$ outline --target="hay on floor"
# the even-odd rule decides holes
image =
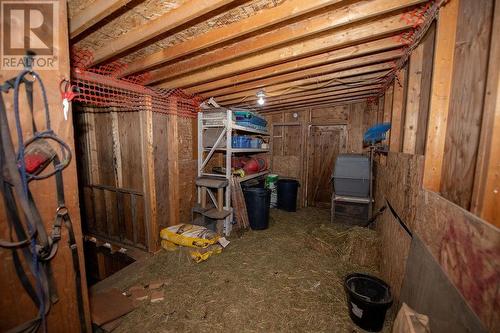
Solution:
[[[240,238],[231,239],[231,244],[219,255],[210,258],[205,262],[196,265],[183,251],[171,252],[163,251],[151,258],[139,268],[126,269],[111,278],[107,283],[124,290],[133,285],[159,279],[165,281],[165,301],[157,303],[143,302],[135,311],[127,315],[115,332],[190,332],[201,331],[222,332],[272,332],[277,331],[300,332],[363,332],[351,322],[348,314],[342,277],[352,272],[364,272],[377,275],[378,257],[378,240],[375,231],[362,228],[347,228],[329,223],[329,211],[308,208],[292,214],[273,209],[270,228],[263,231],[249,231]],[[390,323],[386,323],[384,331],[389,332]]]

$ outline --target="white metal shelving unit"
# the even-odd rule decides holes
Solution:
[[[229,235],[232,227],[233,213],[231,205],[231,186],[230,188],[232,174],[231,165],[232,158],[235,153],[262,153],[269,152],[269,149],[244,148],[232,148],[232,142],[233,132],[240,132],[250,134],[268,136],[269,132],[238,125],[233,121],[233,113],[230,109],[222,108],[213,108],[206,112],[198,112],[198,153],[197,176],[200,177],[206,176],[211,177],[217,177],[227,179],[229,184],[225,190],[224,209],[231,212],[225,219],[224,224],[224,234]],[[207,164],[216,151],[225,152],[225,174],[217,174],[204,171]],[[213,147],[205,147],[203,140],[205,130],[210,128],[220,128],[221,132],[214,143]],[[267,174],[269,170],[236,179],[240,182],[248,180]],[[216,199],[209,190],[209,196],[215,204]],[[200,202],[201,194],[198,187],[198,202]],[[225,138],[226,144],[223,144]],[[206,156],[203,155],[207,152]]]

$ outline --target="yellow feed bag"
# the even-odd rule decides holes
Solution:
[[[207,248],[208,246],[216,243],[220,237],[214,232],[202,226],[193,225],[189,224],[181,224],[169,227],[168,227],[161,230],[160,235],[162,239],[178,245],[189,247],[198,248]]]
[[[190,250],[190,255],[193,260],[197,263],[199,263],[208,259],[211,255],[220,254],[222,251],[223,247],[219,244],[214,244],[204,249],[198,249]]]

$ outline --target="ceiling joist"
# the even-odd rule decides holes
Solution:
[[[83,10],[81,10],[73,17],[69,21],[69,27],[70,39],[74,39],[86,31],[94,27],[100,22],[128,4],[132,0],[96,0]]]
[[[127,51],[150,40],[162,35],[198,18],[229,4],[237,1],[234,0],[191,0],[175,9],[174,9],[144,25],[138,27],[133,30],[129,31],[96,51],[91,66],[94,66],[118,55],[122,55]]]
[[[383,86],[379,83],[370,85],[365,84],[360,86],[354,87],[345,87],[327,88],[315,90],[314,91],[302,92],[296,95],[281,96],[271,97],[266,98],[266,106],[279,105],[277,104],[283,103],[299,101],[306,101],[323,97],[334,96],[350,93],[363,91],[370,90],[375,90],[379,89]],[[246,102],[230,106],[245,107],[254,107],[257,105],[255,101]]]
[[[349,28],[336,30],[329,34],[314,38],[285,47],[256,54],[227,63],[214,66],[207,70],[181,76],[167,81],[159,86],[165,88],[179,87],[183,88],[210,81],[223,77],[298,58],[352,45],[379,38],[410,28],[413,23],[401,20],[401,15],[397,14],[374,21],[353,26]],[[151,82],[171,77],[188,72],[195,68],[199,68],[199,64],[208,62],[211,56],[205,55],[201,58],[197,57],[168,66],[158,71],[153,71]],[[214,59],[215,63],[227,56],[234,57],[233,49],[229,47],[214,53],[224,53],[221,58]]]
[[[398,49],[366,56],[325,65],[281,75],[253,81],[250,83],[259,87],[263,87],[282,82],[294,81],[303,77],[314,77],[344,70],[361,67],[369,65],[383,63],[398,58],[401,54],[401,50]],[[222,101],[228,99],[228,96],[223,96],[219,99]],[[211,94],[205,94],[208,96]]]
[[[170,61],[214,46],[255,32],[292,19],[300,16],[340,2],[342,0],[290,0],[276,7],[265,10],[257,15],[252,16],[239,22],[211,30],[193,39],[184,42],[173,47],[167,48],[147,56],[131,63],[125,71],[120,75],[125,76],[144,71]]]
[[[266,67],[241,74],[232,76],[188,88],[191,93],[196,93],[206,95],[210,95],[210,91],[221,88],[240,84],[255,80],[262,79],[299,70],[343,60],[365,55],[372,53],[381,52],[401,47],[401,42],[392,37],[388,37],[376,40],[323,53]]]
[[[252,85],[246,90],[236,89],[232,87],[223,89],[228,93],[217,94],[213,96],[223,95],[233,93],[232,97],[237,98],[249,97],[255,94],[264,87],[265,92],[270,94],[280,90],[292,90],[296,89],[299,90],[302,86],[315,84],[317,88],[322,88],[336,82],[341,82],[346,78],[363,74],[374,73],[379,73],[378,78],[382,79],[385,75],[393,66],[392,61],[378,64],[365,66],[313,77],[303,76],[306,77],[298,80],[270,85],[265,87]],[[351,80],[346,79],[349,83]]]

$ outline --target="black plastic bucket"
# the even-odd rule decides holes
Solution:
[[[291,212],[295,212],[297,204],[297,196],[298,188],[300,185],[298,181],[293,179],[279,179],[277,182],[277,208],[280,209]]]
[[[366,274],[355,273],[345,277],[344,285],[347,295],[349,314],[354,323],[364,330],[372,332],[378,332],[383,328],[386,312],[392,304],[392,298],[389,286],[383,281],[375,277]]]
[[[270,196],[271,192],[269,189],[253,187],[243,189],[248,216],[251,229],[256,230],[260,230],[267,229],[269,225],[269,216]]]

